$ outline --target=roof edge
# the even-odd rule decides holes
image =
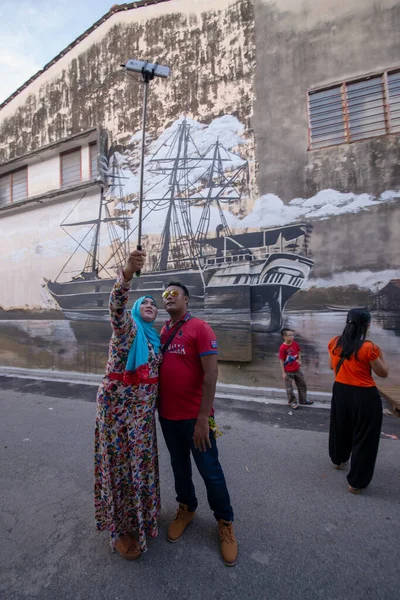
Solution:
[[[113,15],[128,10],[135,9],[166,2],[170,2],[172,0],[137,0],[136,2],[132,2],[119,5],[117,4],[113,6],[110,10],[79,36],[70,44],[58,54],[41,69],[31,77],[0,104],[0,111],[35,80],[63,57],[91,33],[106,21]]]

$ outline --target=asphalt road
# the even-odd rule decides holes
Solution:
[[[220,453],[235,510],[240,557],[236,568],[226,568],[220,559],[216,524],[208,507],[203,485],[196,472],[195,479],[200,504],[195,519],[179,542],[171,546],[164,537],[175,508],[172,475],[164,442],[159,434],[159,443],[163,509],[160,521],[160,537],[149,542],[149,550],[139,561],[131,563],[110,552],[106,534],[97,532],[93,522],[92,475],[95,387],[55,383],[42,383],[1,377],[0,382],[0,451],[1,485],[0,544],[1,562],[0,597],[4,600],[31,599],[50,600],[167,600],[251,599],[256,600],[372,599],[397,600],[400,596],[400,441],[382,438],[374,480],[369,489],[359,496],[348,494],[344,472],[332,470],[327,453],[329,410],[309,407],[294,412],[283,406],[229,403],[218,406],[217,421],[224,434],[219,441]],[[400,437],[400,420],[385,416],[383,432]]]

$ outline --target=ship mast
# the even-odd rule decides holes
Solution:
[[[229,161],[221,155],[221,150],[227,152],[223,145],[217,140],[214,146],[212,158],[206,160],[212,161],[208,170],[207,193],[207,197],[191,195],[191,200],[204,202],[202,213],[195,234],[195,241],[200,246],[204,244],[209,230],[211,213],[211,206],[214,202],[218,210],[220,221],[219,232],[223,231],[225,236],[232,236],[225,214],[220,201],[230,202],[241,199],[242,192],[237,190],[238,184],[243,186],[242,177],[247,173],[248,165],[246,161],[240,166],[234,169],[230,175],[226,176],[223,163]],[[205,156],[210,152],[211,148],[207,151]]]
[[[101,186],[99,207],[98,218],[91,221],[94,228],[90,249],[83,270],[84,273],[98,277],[99,271],[104,270],[112,258],[116,258],[117,262],[116,266],[122,266],[128,255],[130,250],[129,245],[129,239],[125,235],[123,240],[120,240],[114,225],[115,222],[129,222],[126,209],[123,210],[123,215],[112,217],[108,208],[108,204],[115,201],[115,192],[119,189],[119,196],[122,197],[121,175],[115,161],[113,161],[112,172],[108,177],[111,183],[105,193],[104,186]],[[111,256],[103,266],[100,262],[100,235],[103,222],[107,225],[108,234],[113,251]],[[117,241],[116,249],[114,247]]]
[[[193,234],[191,225],[188,201],[184,194],[187,188],[187,171],[193,169],[187,163],[196,159],[188,159],[188,146],[190,138],[190,127],[185,119],[179,126],[176,155],[170,159],[159,160],[153,157],[152,162],[162,163],[166,160],[173,163],[170,168],[162,167],[163,170],[171,170],[169,181],[169,204],[160,242],[160,249],[156,269],[160,271],[167,270],[171,261],[177,264],[181,261],[187,264],[188,260],[192,260],[195,254],[193,243]],[[180,213],[184,231],[183,236],[179,218]],[[188,247],[188,258],[185,257],[185,243]],[[186,184],[182,186],[182,178]]]
[[[92,257],[92,272],[98,276],[98,262],[99,240],[100,229],[101,225],[102,209],[104,197],[103,186],[101,186],[100,200],[99,207],[99,211],[98,218],[96,224],[95,231],[93,239],[93,249],[91,259]]]
[[[232,236],[221,203],[231,203],[241,199],[242,195],[243,179],[249,168],[246,160],[239,166],[235,166],[234,155],[223,146],[219,140],[209,146],[206,152],[200,154],[191,133],[191,126],[184,118],[158,149],[151,159],[149,172],[155,174],[154,182],[146,191],[145,203],[148,209],[143,219],[151,218],[152,213],[162,211],[166,214],[160,239],[156,260],[152,270],[157,271],[164,271],[170,268],[176,269],[199,268],[198,260],[202,253],[202,246],[206,243],[211,219],[211,207],[214,202],[219,212],[219,231],[223,231],[225,237]],[[129,251],[129,240],[137,228],[132,229],[121,238],[114,225],[114,221],[127,231],[127,225],[130,219],[126,204],[123,200],[123,181],[126,177],[115,159],[112,166],[111,184],[105,191],[102,187],[97,219],[77,223],[61,223],[62,229],[74,226],[93,226],[85,237],[92,234],[90,250],[86,250],[82,241],[75,240],[79,248],[85,250],[88,254],[84,268],[79,276],[86,278],[98,278],[100,273],[121,264]],[[112,252],[104,264],[100,264],[100,232],[102,223],[106,223],[111,242]],[[195,233],[193,232],[191,220],[191,206],[203,207]],[[114,209],[114,216],[110,215],[108,204],[116,201],[116,190],[119,190],[120,204],[115,208],[121,213],[118,217]],[[113,259],[117,264],[108,266]],[[152,190],[156,191],[156,198],[151,194]],[[203,168],[204,163],[208,163],[209,167]]]
[[[230,235],[230,230],[218,198],[219,193],[215,194],[215,188],[220,188],[221,184],[220,180],[224,173],[223,168],[222,159],[220,151],[220,143],[218,139],[215,145],[211,164],[208,170],[207,192],[207,196],[195,235],[195,239],[197,243],[201,243],[206,237],[209,229],[211,205],[214,200],[216,202],[219,212],[222,227],[226,235]],[[217,165],[217,185],[214,178],[214,172]]]
[[[168,265],[168,260],[170,249],[171,233],[170,229],[171,221],[171,214],[173,209],[175,193],[177,188],[177,181],[179,165],[181,158],[181,152],[185,134],[185,127],[182,125],[178,143],[177,154],[174,161],[169,183],[170,185],[170,192],[171,196],[167,215],[161,238],[161,254],[159,264],[159,270],[166,270]]]
[[[78,222],[67,222],[70,216],[81,202],[87,194],[83,194],[74,207],[60,225],[63,230],[76,244],[76,249],[65,263],[57,276],[56,280],[65,270],[67,266],[78,251],[84,251],[87,255],[82,271],[78,272],[74,279],[95,279],[99,278],[99,272],[104,271],[109,277],[113,274],[106,268],[111,259],[102,264],[100,257],[100,235],[102,223],[106,224],[112,247],[118,245],[112,255],[117,257],[118,265],[122,265],[125,259],[126,252],[121,253],[121,249],[126,245],[126,238],[121,244],[114,223],[126,225],[130,220],[125,209],[122,216],[111,216],[108,206],[108,202],[114,202],[113,198],[109,199],[108,196],[112,195],[115,185],[115,179],[120,179],[121,176],[115,174],[115,168],[113,168],[113,175],[109,177],[114,181],[105,192],[104,185],[100,186],[100,195],[98,213],[97,218]],[[79,239],[69,232],[71,227],[88,227],[90,228],[84,236]],[[89,250],[86,245],[86,241],[91,239]]]

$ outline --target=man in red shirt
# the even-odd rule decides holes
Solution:
[[[159,410],[160,422],[170,455],[175,482],[176,498],[179,504],[175,518],[169,526],[167,538],[171,542],[178,541],[193,518],[198,504],[192,479],[191,453],[198,469],[206,485],[209,504],[217,520],[221,544],[221,553],[227,567],[236,564],[238,550],[233,527],[233,513],[223,471],[218,459],[218,452],[214,435],[209,425],[209,418],[213,413],[213,405],[218,374],[217,358],[218,348],[215,334],[209,325],[200,319],[192,317],[188,311],[189,293],[185,285],[178,282],[171,282],[163,294],[164,305],[171,318],[161,330],[161,342],[163,357],[159,375]]]
[[[293,382],[296,384],[299,396],[299,403],[303,405],[310,405],[314,402],[307,399],[307,388],[304,376],[301,370],[301,350],[299,344],[294,339],[294,334],[292,330],[288,329],[282,329],[281,334],[284,340],[279,350],[279,358],[281,367],[282,377],[284,380],[289,404],[292,409],[298,409],[298,404],[293,389]]]

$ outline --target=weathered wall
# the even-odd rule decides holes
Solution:
[[[175,0],[157,5],[116,13],[61,59],[0,111],[0,162],[9,159],[46,144],[69,136],[101,123],[109,133],[111,142],[126,143],[133,132],[139,128],[142,102],[142,87],[126,75],[118,66],[131,57],[147,58],[171,66],[174,77],[167,83],[156,80],[152,86],[149,108],[149,127],[151,132],[160,131],[179,115],[184,113],[207,122],[213,117],[227,113],[234,113],[249,128],[253,105],[253,79],[255,64],[255,49],[253,4],[252,0],[198,0],[190,3],[182,0]]]
[[[306,90],[398,65],[400,8],[397,0],[183,0],[172,1],[115,14],[66,54],[0,111],[0,162],[100,124],[106,129],[118,154],[134,218],[138,185],[138,136],[141,112],[141,88],[117,67],[129,57],[147,57],[172,66],[174,75],[170,81],[154,81],[150,97],[148,160],[151,146],[168,133],[167,128],[186,113],[193,121],[203,152],[223,134],[225,147],[235,152],[235,161],[250,160],[250,193],[240,202],[224,205],[225,216],[233,232],[251,232],[305,221],[309,224],[308,249],[314,264],[302,290],[289,299],[284,323],[297,331],[303,350],[309,388],[329,390],[332,377],[326,362],[326,342],[343,328],[346,306],[373,306],[373,294],[393,279],[400,279],[398,251],[400,205],[399,136],[391,136],[307,153]],[[1,216],[3,307],[41,309],[47,303],[41,289],[42,277],[54,278],[73,249],[58,226],[74,205],[72,201]],[[0,359],[3,364],[103,371],[110,325],[76,321],[32,321],[27,319],[0,321]],[[252,316],[252,362],[246,365],[222,365],[222,380],[253,385],[282,385],[276,355],[280,342],[279,332],[269,330],[267,310]],[[386,314],[374,314],[372,335],[388,355],[393,368],[399,351],[400,318],[394,309]],[[146,243],[157,243],[165,221],[161,211],[145,222]],[[243,336],[242,330],[235,330],[235,315],[226,313],[221,334]],[[81,219],[92,217],[98,206],[98,196],[92,195],[82,207]],[[70,271],[82,269],[82,255],[77,254]],[[220,215],[215,207],[211,221],[213,235]],[[300,243],[294,253],[304,252]],[[392,381],[400,383],[397,371]],[[72,277],[66,272],[64,282]]]
[[[80,273],[87,254],[78,249],[78,245],[60,228],[60,224],[64,221],[75,207],[74,217],[77,222],[93,218],[93,207],[98,207],[100,191],[95,189],[84,194],[78,193],[60,203],[46,204],[43,208],[29,207],[6,217],[0,216],[0,228],[1,234],[0,247],[1,251],[0,274],[1,287],[0,292],[0,310],[21,309],[25,311],[34,311],[48,309],[58,309],[57,305],[43,289],[44,279],[55,279],[66,262],[76,252],[66,268],[69,278]],[[82,232],[69,231],[80,241],[84,238]]]
[[[341,191],[365,192],[379,194],[384,189],[395,189],[400,184],[400,138],[394,136],[308,152],[306,91],[310,89],[392,67],[400,66],[400,3],[395,0],[313,0],[255,0],[256,47],[256,102],[253,122],[256,133],[257,157],[260,164],[258,182],[261,193],[274,192],[286,201],[296,197],[310,197],[322,188],[331,188]]]
[[[376,272],[399,267],[400,215],[400,206],[398,202],[395,204],[381,205],[359,213],[341,215],[325,220],[314,222],[310,242],[311,255],[317,260],[312,273],[313,278],[330,277],[339,272],[346,266],[346,270],[355,272],[364,269]]]

